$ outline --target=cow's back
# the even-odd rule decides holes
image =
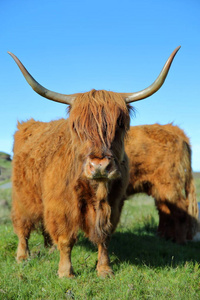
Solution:
[[[131,127],[126,142],[125,148],[130,161],[130,180],[137,192],[143,191],[147,188],[146,192],[150,194],[154,192],[153,190],[147,191],[153,186],[157,186],[160,190],[162,195],[162,189],[165,193],[166,185],[174,185],[174,191],[178,188],[179,190],[178,182],[182,182],[183,186],[186,178],[185,169],[189,169],[191,164],[190,149],[188,143],[187,144],[188,138],[184,139],[184,132],[181,137],[178,133],[181,129],[173,130],[174,126],[170,124],[164,126],[157,124],[152,125],[147,125]],[[147,184],[150,183],[150,186]]]

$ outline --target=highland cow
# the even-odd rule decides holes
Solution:
[[[129,127],[129,103],[143,99],[155,93],[163,84],[173,59],[180,46],[173,51],[157,79],[151,86],[141,91],[133,93],[115,93],[102,90],[70,95],[65,95],[50,91],[39,84],[28,72],[16,56],[10,53],[19,67],[27,81],[36,92],[42,96],[52,100],[70,105],[68,119],[63,119],[46,123],[33,121],[33,119],[18,125],[18,130],[15,135],[12,182],[13,186],[12,218],[14,229],[19,239],[17,254],[17,262],[27,258],[29,254],[28,241],[31,232],[39,222],[43,224],[44,228],[60,251],[59,277],[70,277],[74,275],[71,260],[71,252],[77,237],[77,232],[81,229],[90,240],[98,246],[98,261],[97,266],[98,276],[112,275],[112,270],[109,264],[108,247],[108,242],[118,223],[123,205],[124,197],[129,180],[128,160],[124,150],[124,139]]]
[[[127,189],[128,196],[141,192],[151,195],[155,200],[155,204],[159,214],[158,234],[163,237],[170,239],[178,243],[183,243],[187,240],[192,240],[197,230],[198,208],[195,191],[195,187],[192,173],[191,162],[191,149],[189,139],[179,127],[171,124],[163,125],[156,124],[152,125],[147,125],[131,127],[125,143],[125,149],[130,161],[130,183]]]

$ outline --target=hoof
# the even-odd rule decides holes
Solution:
[[[112,269],[108,266],[100,266],[102,267],[98,267],[97,272],[98,272],[98,276],[102,278],[111,277],[109,278],[114,277],[114,274]]]
[[[22,261],[27,260],[27,258],[30,256],[28,255],[20,255],[16,257],[16,259],[17,263],[21,263]]]
[[[64,271],[58,271],[58,274],[59,278],[65,278],[63,277],[68,278],[74,278],[75,276],[74,272],[72,271],[74,270],[70,270],[70,272]]]

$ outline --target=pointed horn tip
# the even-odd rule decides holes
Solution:
[[[181,47],[181,45],[177,47],[177,49],[176,47],[174,51],[177,52],[178,52]]]
[[[172,63],[172,61],[181,47],[182,46],[179,46],[175,48],[174,51],[173,51],[168,59],[168,62],[170,59]]]
[[[20,61],[16,55],[9,51],[6,52],[16,61],[14,62]]]
[[[12,53],[13,52],[8,51],[6,52],[13,58],[17,57]]]

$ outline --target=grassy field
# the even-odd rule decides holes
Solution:
[[[194,173],[194,175],[196,186],[196,191],[198,202],[200,202],[200,173]]]
[[[102,279],[97,277],[95,268],[97,257],[97,249],[80,232],[79,239],[72,252],[72,260],[76,275],[76,279],[58,279],[57,274],[59,255],[57,250],[51,253],[43,245],[43,239],[39,232],[34,232],[31,237],[30,242],[31,258],[21,264],[17,264],[15,259],[17,244],[17,238],[14,234],[10,218],[11,190],[0,190],[1,205],[0,212],[0,299],[74,299],[196,299],[200,299],[200,243],[191,242],[184,246],[177,245],[169,241],[162,240],[156,236],[156,228],[158,221],[157,211],[155,209],[153,199],[144,195],[139,195],[126,202],[118,228],[111,240],[109,249],[111,264],[115,274],[113,278]],[[196,178],[197,192],[200,196],[200,178]]]
[[[12,166],[11,165],[11,161],[9,159],[9,155],[3,152],[0,152],[0,185],[10,180],[11,174],[11,170]]]

